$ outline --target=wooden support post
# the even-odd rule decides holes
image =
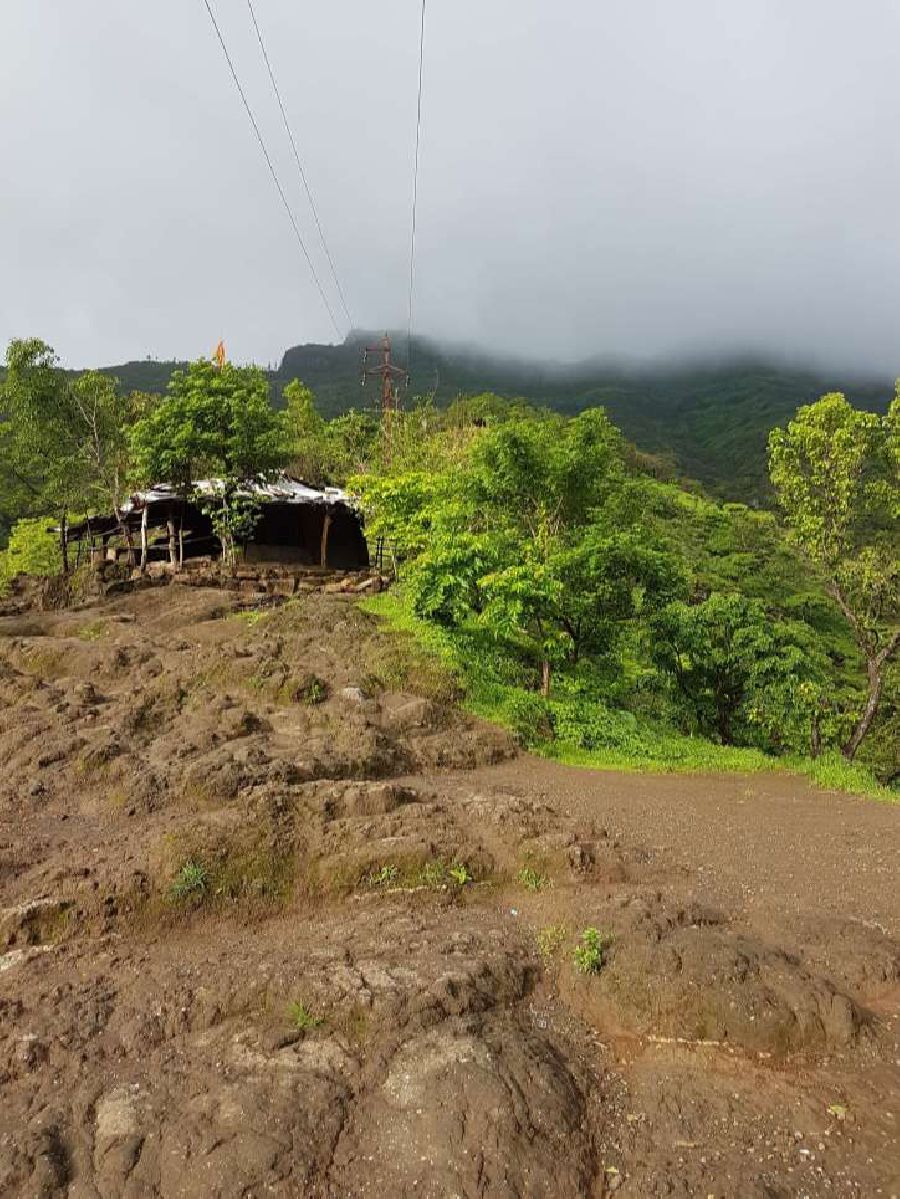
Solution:
[[[330,510],[326,510],[323,526],[321,541],[321,545],[320,564],[323,569],[327,566],[327,554],[329,534],[332,521],[332,515]]]
[[[68,575],[69,571],[68,540],[68,523],[67,514],[64,512],[62,516],[60,531],[61,550],[63,571],[64,575]]]
[[[177,553],[174,520],[170,517],[167,521],[167,527],[170,565],[174,568],[177,566]]]
[[[147,564],[148,550],[148,535],[147,531],[148,519],[148,508],[146,503],[142,511],[140,535],[141,552],[140,561],[140,569],[141,573],[145,572]]]

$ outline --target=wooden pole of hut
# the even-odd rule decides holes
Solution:
[[[167,521],[169,556],[170,563],[174,570],[177,566],[177,552],[174,518],[170,515]]]
[[[146,502],[142,510],[140,533],[141,556],[140,559],[140,570],[142,574],[146,571],[148,551],[148,507]]]
[[[320,564],[323,569],[327,566],[327,554],[329,534],[332,521],[332,514],[330,509],[326,509],[323,526],[321,541]]]
[[[60,527],[60,542],[62,561],[63,573],[68,576],[69,570],[68,539],[68,522],[67,513],[63,511]]]

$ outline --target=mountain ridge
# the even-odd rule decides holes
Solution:
[[[517,397],[570,415],[593,405],[604,405],[611,418],[640,449],[653,454],[672,454],[678,472],[724,498],[762,504],[769,498],[764,447],[770,429],[790,419],[796,408],[830,391],[844,391],[855,405],[885,411],[893,391],[893,382],[860,372],[834,371],[779,362],[763,355],[744,354],[642,366],[592,358],[573,364],[539,362],[491,353],[479,347],[450,344],[419,336],[412,341],[410,395],[430,395],[443,407],[459,395],[492,391],[509,398]],[[299,378],[314,391],[319,408],[326,417],[375,404],[376,386],[372,380],[364,391],[361,387],[362,346],[376,344],[380,335],[357,331],[339,345],[305,344],[287,348],[276,371],[268,371],[277,403],[286,384]],[[173,371],[184,363],[151,359],[101,368],[128,389],[163,391]],[[395,336],[394,345],[405,351],[405,336]],[[406,353],[394,352],[401,362]]]

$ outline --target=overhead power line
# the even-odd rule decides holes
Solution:
[[[301,180],[312,211],[319,236],[343,310],[352,330],[353,323],[344,292],[341,286],[333,260],[300,156],[297,145],[274,74],[253,6],[252,0],[247,0],[248,7],[273,90],[279,107],[286,132],[288,136]]]
[[[424,49],[426,0],[422,0],[421,12],[419,49],[418,88],[416,130],[413,181],[412,216],[411,223],[409,284],[408,305],[407,349],[407,371],[410,366],[413,311],[418,190],[419,158],[422,115],[422,98]]]
[[[250,121],[282,203],[289,218],[298,244],[308,265],[314,281],[338,338],[342,337],[341,331],[299,229],[296,219],[282,187],[258,125],[241,84],[223,36],[212,9],[209,0],[204,0],[205,6],[221,47],[232,77]]]

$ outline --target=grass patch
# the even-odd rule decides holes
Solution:
[[[484,645],[471,639],[463,630],[451,633],[415,616],[400,587],[361,600],[363,610],[382,619],[391,631],[399,635],[397,654],[430,654],[437,669],[454,682],[461,707],[472,714],[510,730],[525,747],[535,754],[564,764],[592,769],[655,773],[741,773],[784,772],[802,775],[821,788],[900,803],[900,793],[882,785],[866,767],[847,762],[838,752],[813,759],[793,754],[776,758],[757,749],[718,745],[701,737],[685,735],[669,726],[567,689],[564,680],[557,681],[557,692],[549,702],[522,685],[510,664],[492,660]]]
[[[449,864],[439,860],[432,860],[424,863],[411,861],[399,866],[394,863],[383,864],[370,870],[364,878],[364,885],[372,889],[392,889],[415,890],[423,887],[435,889],[451,885],[462,888],[475,880],[473,874],[465,863],[456,860]]]
[[[107,625],[105,621],[101,620],[96,620],[80,627],[76,630],[75,635],[78,639],[87,642],[97,642],[107,633]]]
[[[170,885],[169,894],[174,903],[201,902],[208,890],[209,880],[207,869],[202,863],[189,860],[183,864]]]
[[[167,895],[170,905],[187,909],[205,908],[218,909],[238,904],[250,911],[266,911],[287,901],[293,893],[295,878],[295,865],[292,853],[274,847],[265,841],[241,841],[209,850],[199,851],[195,849],[184,857],[168,888]]]

